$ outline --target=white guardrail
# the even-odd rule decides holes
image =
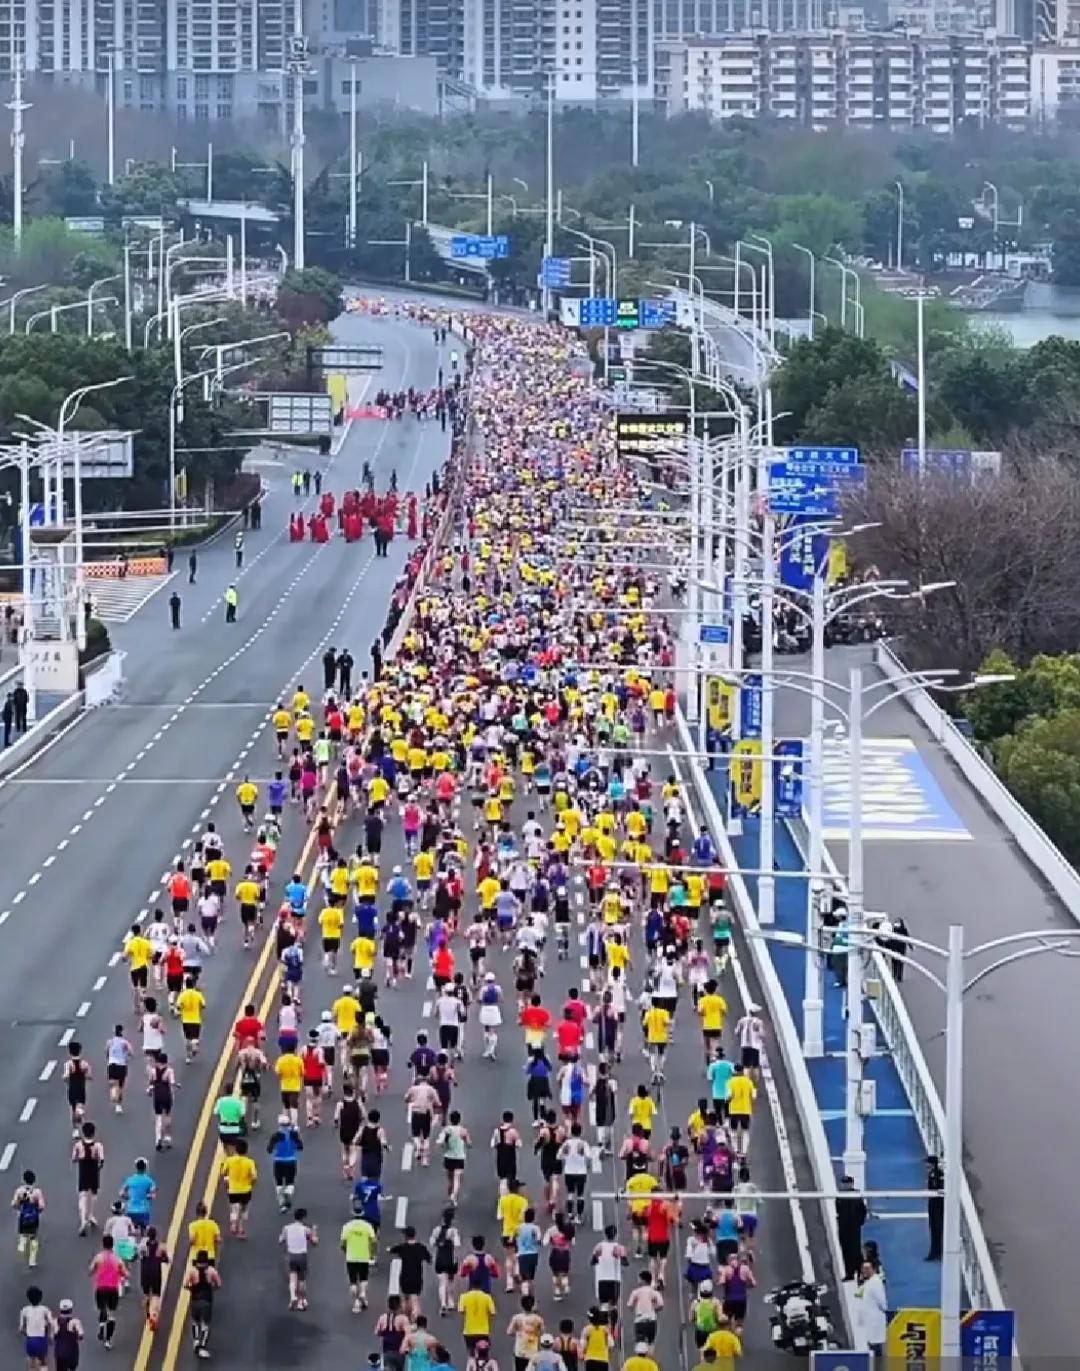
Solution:
[[[902,698],[958,767],[966,780],[1006,828],[1026,857],[1052,888],[1072,918],[1080,924],[1080,876],[1049,838],[1017,801],[992,769],[925,690],[906,690]],[[875,665],[891,680],[908,670],[887,645],[877,643],[874,653]]]

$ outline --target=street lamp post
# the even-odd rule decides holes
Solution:
[[[291,140],[291,165],[293,177],[294,224],[294,242],[293,265],[298,272],[306,266],[305,246],[305,214],[304,155],[305,139],[304,116],[304,79],[308,70],[307,43],[303,30],[304,14],[303,6],[299,4],[295,6],[295,26],[291,41],[288,67],[293,80],[293,126]]]
[[[921,290],[916,298],[917,332],[917,413],[918,469],[921,476],[925,469],[927,416],[926,409],[925,342],[924,313],[925,295]]]
[[[13,79],[14,86],[12,99],[6,106],[12,113],[12,125],[11,142],[13,157],[13,237],[16,249],[20,247],[22,234],[24,189],[23,180],[23,161],[25,142],[23,127],[23,113],[32,106],[22,99],[23,70],[21,57],[15,57],[13,61],[14,66]]]
[[[9,305],[9,326],[8,330],[9,336],[13,335],[15,330],[17,305],[20,300],[31,294],[51,288],[51,283],[41,283],[15,291],[6,303]]]
[[[108,61],[106,72],[106,111],[107,133],[107,180],[111,187],[115,182],[115,64],[116,56],[115,49],[109,48],[107,53]]]
[[[895,183],[897,191],[897,219],[896,242],[896,267],[899,272],[903,270],[904,226],[904,211],[905,207],[903,182],[898,178]]]
[[[349,154],[349,247],[355,250],[357,242],[358,194],[358,92],[357,63],[354,59],[350,64],[350,111]]]
[[[546,203],[545,255],[549,260],[554,254],[554,222],[555,208],[553,146],[554,138],[554,120],[555,70],[548,72],[546,114],[546,155],[545,159]],[[542,297],[543,311],[546,320],[552,308],[552,291],[550,285],[544,284]]]
[[[815,273],[816,259],[812,250],[798,243],[793,242],[792,247],[806,255],[808,259],[809,276],[808,309],[808,337],[811,342],[814,338],[815,292]]]
[[[102,302],[94,300],[94,292],[100,286],[104,286],[110,282],[124,279],[123,274],[115,274],[96,280],[90,285],[86,303],[87,317],[87,337],[92,337],[94,328],[93,313],[95,304]]]

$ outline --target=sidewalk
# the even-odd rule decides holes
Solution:
[[[879,1055],[866,1065],[866,1076],[877,1082],[877,1112],[865,1124],[868,1189],[922,1189],[925,1184],[925,1151],[899,1076],[889,1056]],[[940,1299],[940,1265],[924,1261],[929,1243],[925,1207],[921,1201],[879,1200],[862,1236],[879,1244],[887,1279],[891,1309],[938,1306]],[[844,996],[834,977],[826,971],[824,1030],[826,1056],[807,1063],[819,1110],[839,1179],[844,1146],[845,1042]],[[802,1034],[805,954],[801,949],[767,944],[798,1034]],[[780,876],[776,882],[776,930],[805,936],[807,880]],[[743,835],[731,840],[740,867],[759,868],[759,820],[745,818]],[[803,859],[785,823],[776,823],[775,864],[779,871],[803,871]],[[722,811],[726,812],[726,769],[708,773],[710,786]],[[745,878],[752,897],[756,898],[757,878]]]

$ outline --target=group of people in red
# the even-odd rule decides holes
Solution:
[[[373,529],[377,555],[384,557],[402,516],[408,540],[415,541],[420,535],[418,497],[411,492],[402,500],[397,491],[393,489],[378,497],[371,486],[363,494],[358,490],[347,490],[338,505],[333,492],[324,492],[319,498],[318,509],[306,518],[300,511],[289,516],[289,542],[303,542],[306,534],[313,543],[325,543],[329,540],[332,523],[336,511],[338,527],[347,542],[360,541],[367,526]]]

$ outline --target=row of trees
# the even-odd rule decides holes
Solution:
[[[1027,811],[1074,864],[1080,863],[1080,656],[1073,651],[1056,656],[1038,655],[1025,667],[1003,650],[989,653],[983,665],[988,672],[1014,674],[1014,681],[977,691],[964,706],[977,738],[987,746],[999,775]]]

